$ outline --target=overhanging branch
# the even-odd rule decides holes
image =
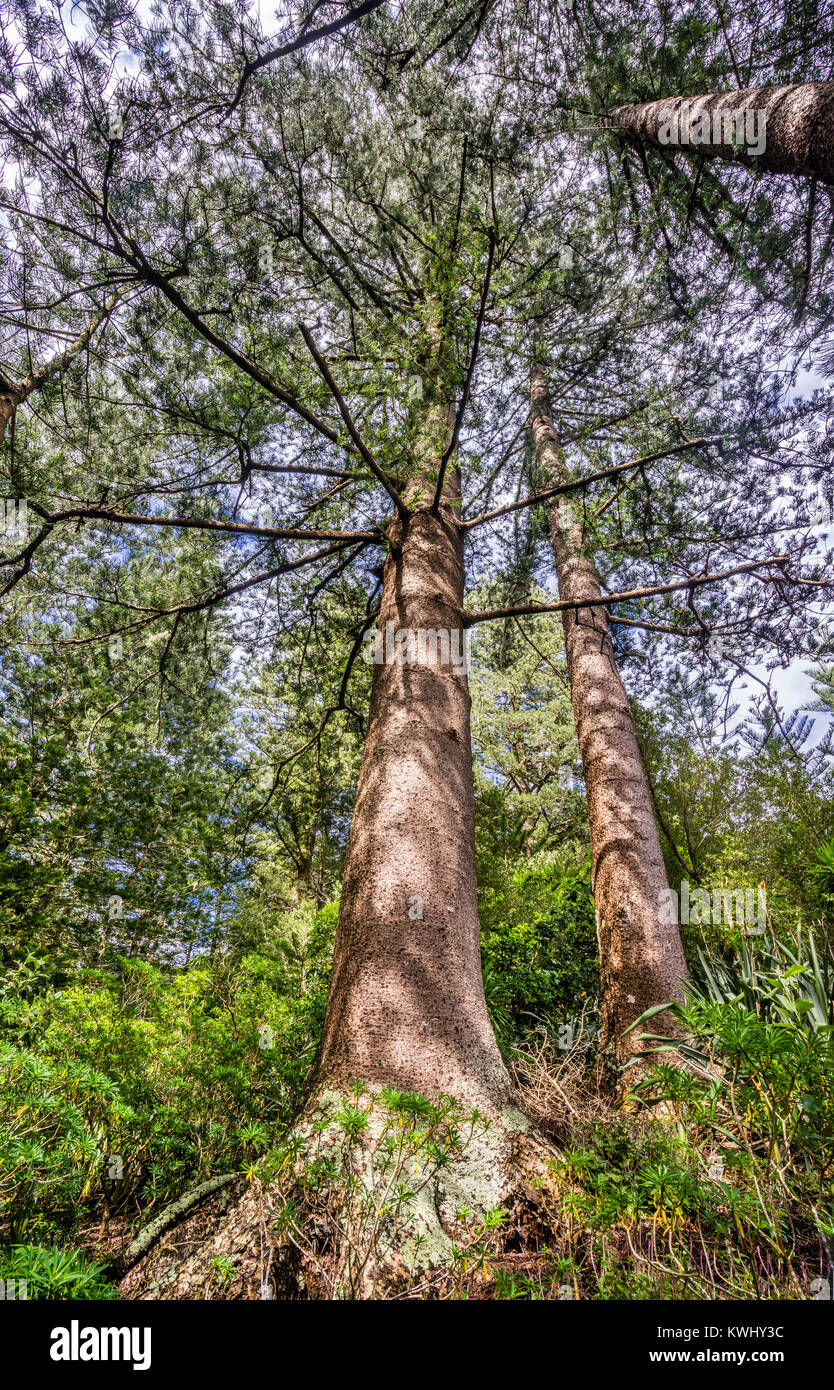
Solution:
[[[101,507],[76,507],[52,513],[35,502],[29,502],[29,508],[43,519],[53,525],[66,520],[104,520],[119,524],[210,530],[217,532],[245,535],[267,539],[332,540],[350,542],[379,539],[377,531],[340,531],[324,529],[281,528],[265,527],[254,524],[227,522],[198,517],[134,514]]]
[[[592,473],[574,481],[563,483],[535,494],[495,509],[470,520],[465,520],[460,523],[462,530],[471,529],[488,521],[528,506],[535,505],[559,495],[575,491],[594,482],[611,478],[629,470],[637,468],[662,458],[671,456],[693,448],[719,442],[724,436],[711,436],[700,438],[650,454],[634,460]]]
[[[339,18],[314,30],[301,34],[291,41],[273,49],[246,63],[240,78],[234,97],[224,112],[227,116],[232,114],[241,100],[247,81],[253,74],[271,63],[300,50],[326,37],[339,31],[380,7],[384,0],[363,0],[363,3],[350,10]]]
[[[743,573],[751,573],[767,565],[778,565],[783,569],[778,578],[779,582],[802,584],[807,582],[787,575],[783,567],[790,561],[790,555],[780,555],[744,563],[720,572],[693,576],[669,583],[573,600],[561,600],[552,604],[535,604],[517,605],[506,608],[473,612],[463,611],[464,624],[468,627],[482,621],[515,616],[561,612],[570,609],[580,609],[652,597],[683,589],[689,589],[728,579]],[[776,576],[768,574],[754,576],[764,581],[776,582]]]

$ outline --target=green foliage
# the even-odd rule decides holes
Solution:
[[[576,1267],[581,1296],[594,1299],[810,1297],[824,1261],[825,1240],[830,1234],[830,1217],[815,1206],[806,1208],[780,1188],[778,1176],[759,1153],[746,1150],[702,1105],[682,1103],[680,1090],[673,1086],[662,1091],[672,1110],[648,1120],[640,1113],[597,1118],[583,1128],[580,1143],[566,1147],[553,1167],[555,1209],[568,1231],[566,1250]],[[816,1190],[812,1179],[806,1191]]]
[[[473,700],[473,739],[476,788],[476,845],[485,991],[491,1019],[501,1044],[511,1046],[539,1027],[552,1027],[592,1006],[598,987],[597,950],[594,909],[587,865],[587,824],[574,727],[563,672],[564,653],[560,629],[545,617],[524,624],[498,622],[477,638],[474,649]],[[484,586],[476,600],[490,605],[499,598],[498,585]],[[530,588],[523,562],[514,578],[520,586]],[[547,598],[533,588],[531,598]]]
[[[645,1057],[658,1063],[637,1085],[634,1094],[650,1107],[661,1103],[675,1112],[690,1151],[708,1153],[720,1176],[723,1204],[748,1242],[760,1243],[781,1266],[788,1281],[809,1223],[823,1241],[830,1238],[834,1224],[834,975],[829,957],[820,960],[813,938],[799,935],[790,950],[783,942],[744,948],[732,965],[700,956],[701,976],[685,1004],[672,1006],[687,1040],[673,1047],[653,1033],[640,1034],[648,1045]],[[678,1051],[686,1066],[658,1059],[669,1052]],[[633,1026],[650,1021],[651,1010]]]
[[[0,1280],[12,1279],[25,1282],[27,1300],[67,1300],[76,1301],[112,1299],[117,1296],[104,1275],[105,1265],[88,1261],[82,1250],[32,1244],[16,1244],[0,1251]]]
[[[794,716],[777,725],[770,709],[755,711],[731,740],[724,736],[721,710],[714,693],[699,689],[695,681],[681,681],[661,709],[638,711],[641,744],[656,811],[670,884],[677,891],[685,878],[691,887],[765,890],[770,927],[789,940],[799,927],[818,929],[824,919],[833,927],[826,895],[826,840],[834,836],[834,768],[826,738],[809,746],[810,721]],[[714,921],[704,926],[683,928],[693,953],[700,944],[713,954],[732,952],[739,934]]]
[[[105,638],[82,604],[67,603],[62,622],[45,618],[25,624],[16,634],[23,649],[0,650],[0,689],[4,718],[0,734],[0,962],[11,967],[34,951],[57,983],[69,977],[78,963],[104,965],[110,952],[129,954],[140,946],[160,957],[188,952],[204,943],[217,916],[218,895],[232,895],[244,871],[228,831],[238,805],[230,785],[236,772],[228,696],[218,690],[202,657],[223,660],[223,641],[214,623],[182,632],[169,653],[171,681],[152,692],[154,646],[135,638],[126,642],[118,660],[110,658]],[[127,588],[148,582],[144,564],[126,559],[121,574]],[[186,559],[175,547],[164,547],[157,562]],[[92,644],[83,654],[59,644],[71,632],[71,643]]]
[[[28,1002],[5,1003],[2,1013],[2,1061],[7,1082],[0,1100],[0,1162],[6,1174],[0,1221],[16,1233],[48,1238],[72,1231],[85,1213],[105,1199],[117,1206],[134,1193],[149,1210],[216,1172],[251,1163],[289,1122],[298,1106],[322,1022],[335,912],[326,909],[316,917],[303,967],[291,958],[244,957],[236,967],[206,962],[184,972],[168,974],[147,963],[121,961],[115,978],[103,972],[85,972],[63,990],[43,990]]]
[[[758,1018],[799,1028],[813,1033],[822,1032],[834,1022],[832,999],[834,995],[834,959],[830,947],[825,946],[820,957],[812,932],[805,933],[800,929],[790,944],[784,939],[768,938],[742,945],[732,960],[708,959],[702,950],[698,952],[695,988],[704,998],[719,1004],[741,1004]]]
[[[523,862],[501,890],[489,889],[482,894],[484,981],[492,1022],[502,1042],[512,1044],[543,1025],[551,1029],[595,1003],[599,980],[594,904],[587,873],[576,867],[566,872],[554,863],[528,868]]]
[[[478,816],[475,835],[479,854],[479,881],[504,883],[511,864],[550,849],[556,839],[563,848],[575,841],[581,855],[588,838],[576,736],[564,672],[563,642],[558,626],[546,617],[527,619],[524,624],[500,622],[477,634],[473,645],[472,702],[472,730]],[[503,584],[482,585],[471,597],[472,606],[490,607],[500,603],[509,589],[515,596],[546,602],[548,595],[529,582],[529,558],[526,554]]]
[[[817,876],[826,899],[834,897],[834,839],[831,842],[824,844],[817,849],[816,862],[812,867],[812,872]]]
[[[631,1118],[622,1116],[594,1122],[582,1146],[565,1150],[555,1166],[555,1175],[565,1183],[564,1208],[574,1219],[580,1216],[587,1230],[605,1232],[618,1225],[646,1220],[659,1222],[667,1231],[682,1227],[688,1220],[695,1220],[725,1236],[731,1227],[725,1214],[721,1214],[722,1193],[707,1178],[707,1173],[678,1131],[670,1133],[659,1126],[648,1128],[635,1126]]]

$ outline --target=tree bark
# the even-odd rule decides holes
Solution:
[[[419,1092],[434,1098],[442,1092],[494,1112],[512,1101],[512,1087],[495,1040],[484,999],[476,889],[470,701],[466,671],[453,654],[463,655],[463,542],[453,498],[460,482],[453,472],[436,516],[425,504],[390,529],[392,546],[385,565],[377,645],[384,660],[374,663],[370,716],[349,840],[326,1018],[314,1076],[314,1089],[345,1089],[354,1079]],[[438,644],[437,660],[401,660],[420,631],[449,633],[450,652]]]
[[[517,1239],[516,1222],[542,1189],[554,1151],[523,1112],[495,1041],[484,998],[477,908],[469,693],[464,658],[462,533],[459,521],[460,477],[456,468],[447,473],[440,507],[433,509],[439,440],[448,441],[454,411],[440,404],[427,411],[415,479],[405,495],[409,515],[389,527],[390,549],[384,569],[369,722],[349,840],[326,1016],[307,1101],[295,1130],[305,1152],[312,1132],[347,1182],[334,1178],[323,1197],[298,1185],[296,1236],[275,1224],[288,1194],[248,1184],[229,1210],[211,1193],[208,1210],[188,1212],[172,1254],[170,1242],[157,1244],[125,1277],[121,1289],[130,1298],[386,1297],[385,1289],[406,1293],[429,1269],[441,1275],[454,1261],[454,1244],[467,1236],[457,1212],[510,1211],[507,1241]],[[357,1249],[378,1224],[362,1203],[380,1185],[386,1202],[392,1160],[374,1161],[374,1135],[386,1108],[375,1097],[359,1100],[370,1120],[367,1132],[346,1146],[336,1102],[355,1082],[421,1093],[435,1100],[443,1093],[480,1110],[487,1124],[473,1129],[452,1161],[432,1171],[423,1158],[408,1176],[421,1197],[387,1222],[384,1239],[374,1239],[357,1265]],[[216,1268],[219,1253],[230,1261],[235,1275],[220,1291]],[[428,634],[445,633],[449,648],[431,651]],[[365,1185],[357,1196],[354,1185],[357,1172]]]
[[[813,176],[826,185],[834,185],[834,82],[812,82],[787,86],[755,88],[683,98],[674,97],[615,108],[602,123],[612,128],[620,129],[650,145],[674,150],[680,146],[705,157],[739,161],[749,166],[776,173]],[[756,155],[734,140],[722,117],[719,138],[715,139],[717,113],[764,112],[764,149]],[[684,103],[688,108],[688,119],[683,122],[687,134],[696,130],[695,121],[703,117],[702,131],[706,129],[706,117],[710,124],[710,140],[684,141],[680,120]],[[666,124],[671,116],[674,121],[672,141]]]
[[[0,444],[2,444],[8,427],[14,416],[19,400],[11,383],[6,384],[0,383]]]
[[[682,999],[687,970],[678,925],[667,923],[668,882],[649,792],[627,696],[617,666],[604,606],[600,605],[564,610],[562,617],[572,704],[583,769],[590,826],[593,880],[601,967],[602,1044],[609,1084],[614,1084],[617,1071],[641,1048],[636,1040],[637,1030],[623,1038],[623,1031],[649,1007]],[[602,589],[592,561],[585,553],[582,522],[569,498],[559,496],[549,506],[549,523],[561,600],[599,599]],[[552,421],[544,367],[536,365],[532,372],[531,401],[535,452],[550,487],[568,481],[558,436]],[[677,1036],[673,1019],[664,1013],[652,1020],[651,1031]]]

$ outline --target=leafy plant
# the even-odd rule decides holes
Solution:
[[[824,893],[829,896],[834,895],[834,840],[818,848],[816,854],[816,862],[812,866],[812,872],[819,878]]]
[[[725,1185],[724,1198],[736,1224],[780,1262],[789,1279],[812,1214],[817,1240],[826,1240],[834,1203],[834,1027],[832,1023],[832,971],[828,954],[821,960],[812,936],[799,932],[791,945],[775,940],[759,948],[743,945],[732,962],[699,956],[699,969],[686,1002],[668,1006],[680,1025],[682,1040],[676,1043],[652,1033],[639,1034],[646,1045],[641,1061],[656,1064],[636,1083],[633,1094],[648,1106],[665,1105],[676,1115],[692,1151],[710,1152]],[[659,1009],[645,1012],[633,1027],[649,1022]],[[661,1059],[676,1051],[685,1067]]]
[[[0,1251],[0,1279],[25,1281],[27,1298],[31,1300],[97,1300],[118,1298],[118,1294],[104,1276],[105,1265],[88,1261],[83,1250],[31,1244],[17,1244]]]

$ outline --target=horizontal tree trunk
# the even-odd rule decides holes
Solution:
[[[635,1033],[622,1034],[648,1007],[682,999],[687,970],[678,925],[667,923],[668,882],[648,787],[626,692],[618,671],[604,606],[599,604],[563,611],[567,668],[586,791],[590,828],[593,879],[601,968],[602,1049],[610,1065],[609,1081],[639,1048]],[[584,552],[583,527],[571,500],[560,496],[550,505],[549,518],[560,600],[600,599],[602,589],[592,561]],[[544,367],[536,366],[532,373],[531,404],[536,456],[546,475],[546,487],[568,481],[558,437],[552,421]],[[677,1036],[673,1020],[664,1013],[652,1022],[652,1031]]]
[[[753,88],[687,97],[673,97],[615,108],[603,122],[608,127],[620,129],[650,145],[673,150],[680,147],[708,158],[735,160],[770,172],[815,177],[822,183],[834,186],[834,82],[813,82],[788,86]]]

